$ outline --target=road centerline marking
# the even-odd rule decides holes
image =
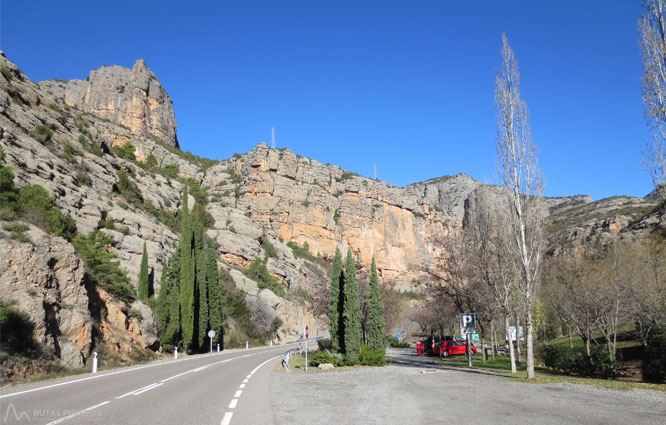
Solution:
[[[84,413],[105,405],[109,403],[110,403],[110,401],[106,401],[76,412],[72,414],[49,423],[46,425],[55,425],[63,422],[67,420],[71,419]]]
[[[241,395],[243,391],[244,390],[237,390],[234,396],[234,398],[239,398]]]
[[[226,412],[221,422],[221,425],[229,425],[231,421],[232,415],[233,417],[233,412]]]
[[[162,383],[157,383],[159,384],[152,385],[140,391],[134,393],[133,395],[135,396],[140,394],[158,387],[164,384]]]
[[[118,400],[128,396],[136,393],[145,389],[150,389],[150,388],[155,386],[159,384],[156,383],[152,383],[154,384],[151,384],[129,392],[114,398]]]
[[[235,399],[232,399],[228,407],[228,408],[232,409],[236,407],[238,402],[238,399],[234,398]]]
[[[246,385],[247,384],[243,383],[241,384],[240,384],[239,388],[242,389],[244,389]]]

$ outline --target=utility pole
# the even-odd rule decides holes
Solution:
[[[275,126],[272,127],[271,136],[271,147],[274,148],[276,147],[275,128]]]
[[[377,180],[377,167],[375,163],[373,166],[373,179]]]

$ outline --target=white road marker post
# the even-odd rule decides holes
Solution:
[[[178,349],[176,346],[174,349],[174,359],[178,359]]]
[[[249,341],[246,341],[246,349],[249,349]]]
[[[220,345],[218,342],[217,347],[217,351],[219,354],[220,350]]]
[[[92,374],[97,373],[98,363],[98,353],[96,352],[93,353]]]
[[[307,324],[305,326],[305,333],[304,331],[305,337],[305,370],[307,373],[308,365],[308,344],[309,332],[309,328]]]

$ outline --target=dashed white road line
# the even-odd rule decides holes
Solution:
[[[231,421],[232,415],[233,417],[233,412],[226,412],[221,422],[221,425],[229,425]]]
[[[255,373],[263,366],[273,360],[281,356],[282,355],[278,355],[267,360],[262,363],[255,368],[250,373],[242,382],[233,397],[228,407],[230,409],[235,409],[237,405],[239,399],[242,394],[244,387],[245,389],[246,384],[252,376]],[[226,412],[221,422],[221,425],[229,425],[234,412]]]
[[[117,397],[114,398],[118,400],[130,395],[137,394],[135,393],[141,392],[146,389],[150,389],[158,385],[157,383],[153,383],[144,387],[134,390]]]
[[[76,412],[70,415],[49,423],[46,425],[55,425],[63,422],[67,420],[71,419],[84,413],[105,405],[109,403],[110,403],[110,401],[106,401],[90,407]]]

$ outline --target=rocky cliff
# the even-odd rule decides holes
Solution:
[[[176,133],[177,127],[171,99],[154,74],[140,58],[131,69],[118,66],[104,66],[91,72],[86,80],[46,80],[39,83],[39,87],[64,100],[67,105],[76,107],[82,111],[93,114],[129,128],[132,132],[142,134],[151,134],[163,140],[168,146],[179,147]]]
[[[156,296],[160,293],[159,279],[180,238],[176,219],[185,183],[190,186],[212,219],[208,235],[218,243],[218,266],[231,277],[227,284],[243,292],[254,323],[270,323],[277,316],[283,321],[277,335],[290,340],[308,323],[313,334],[326,329],[327,262],[338,248],[351,251],[364,273],[375,257],[382,282],[404,291],[415,289],[444,251],[443,237],[462,225],[469,198],[482,186],[487,197],[499,196],[495,187],[485,186],[464,175],[444,177],[400,188],[308,159],[284,149],[272,149],[261,143],[248,153],[222,161],[206,160],[178,150],[171,100],[141,60],[131,70],[115,66],[93,71],[87,80],[32,82],[0,53],[0,145],[6,156],[3,165],[12,168],[18,188],[37,183],[46,189],[60,209],[72,215],[82,235],[98,228],[112,238],[107,250],[118,255],[118,260],[136,290],[142,247],[146,243]],[[0,232],[0,299],[26,312],[35,325],[33,337],[70,366],[84,365],[92,350],[100,349],[122,360],[141,350],[160,351],[152,309],[140,301],[125,304],[86,280],[85,268],[70,243],[30,225],[29,242],[12,236],[9,230]],[[619,198],[594,202],[587,196],[547,199],[554,233],[566,238],[584,238],[595,232],[595,226],[612,231],[639,227],[651,220],[663,224],[663,219],[651,213],[655,201],[632,198]],[[243,273],[256,258],[266,258],[267,269],[285,289],[280,296]],[[132,193],[124,193],[120,186],[121,175],[127,176]]]

